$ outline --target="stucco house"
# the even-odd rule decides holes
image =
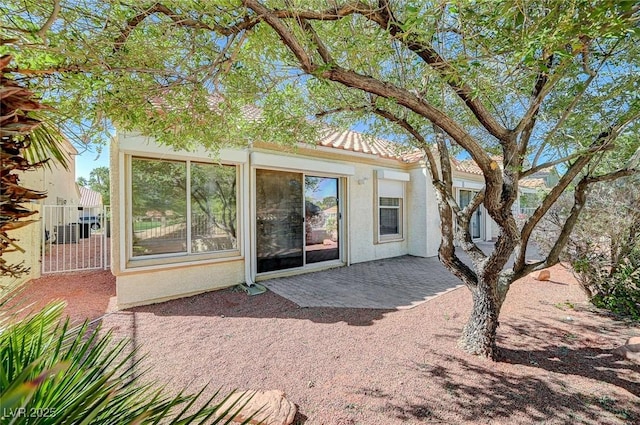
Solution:
[[[369,137],[354,131],[327,129],[316,143],[302,143],[290,150],[256,143],[245,149],[223,149],[214,161],[206,151],[189,152],[171,149],[137,133],[119,132],[111,145],[112,270],[117,282],[117,299],[119,307],[147,304],[245,283],[249,284],[266,279],[407,254],[424,257],[436,256],[440,238],[439,220],[435,195],[424,161],[414,152],[402,156],[389,141]],[[455,194],[463,205],[483,186],[482,175],[472,162],[453,160]],[[479,240],[491,240],[496,234],[495,226],[481,207],[472,223],[472,235]]]

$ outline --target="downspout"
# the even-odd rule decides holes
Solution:
[[[243,241],[245,273],[245,286],[253,286],[254,284],[252,273],[253,256],[252,241],[251,211],[254,211],[251,207],[251,163],[250,146],[247,150],[247,156],[246,161],[243,167],[242,184],[243,223],[243,229],[244,241]]]

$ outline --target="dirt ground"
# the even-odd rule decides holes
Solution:
[[[317,425],[389,425],[410,423],[479,424],[640,424],[640,367],[611,356],[611,350],[633,335],[640,335],[639,326],[621,322],[589,306],[570,273],[556,265],[549,283],[526,278],[514,283],[503,306],[498,333],[502,359],[496,363],[462,353],[455,344],[471,308],[471,296],[465,288],[454,290],[409,310],[380,310],[324,308],[302,308],[270,292],[256,297],[231,289],[114,313],[115,279],[105,272],[50,276],[30,283],[20,297],[40,304],[57,297],[68,300],[67,312],[74,320],[104,316],[103,326],[114,329],[116,336],[129,338],[147,354],[140,367],[152,366],[144,378],[177,390],[186,387],[194,391],[209,383],[208,391],[242,389],[281,389],[300,408],[296,424]]]

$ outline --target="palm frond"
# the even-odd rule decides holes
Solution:
[[[216,404],[219,391],[204,399],[205,388],[194,394],[179,393],[169,397],[164,389],[150,384],[140,384],[142,356],[127,340],[114,341],[112,334],[86,323],[73,327],[68,320],[61,320],[64,304],[54,303],[25,318],[18,320],[15,314],[0,313],[0,403],[6,412],[21,409],[25,411],[52,412],[48,418],[12,418],[12,423],[19,424],[33,423],[62,424],[146,424],[169,423],[184,425],[195,423],[223,424],[243,406],[237,404],[219,414],[220,407],[229,397]]]
[[[60,132],[59,128],[55,126],[47,116],[41,113],[32,112],[30,115],[39,120],[41,124],[34,129],[29,135],[29,143],[24,155],[27,160],[32,163],[41,163],[50,169],[53,166],[52,161],[61,166],[68,171],[70,160],[69,154],[64,148],[66,141],[65,136]]]

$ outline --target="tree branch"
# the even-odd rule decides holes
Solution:
[[[457,277],[463,281],[467,286],[472,287],[476,286],[478,282],[478,276],[472,269],[459,259],[455,253],[454,238],[454,229],[453,220],[454,208],[458,209],[457,203],[449,204],[449,202],[442,198],[441,193],[445,193],[448,198],[452,198],[453,186],[450,158],[442,130],[433,125],[436,137],[441,168],[442,178],[441,186],[440,190],[436,190],[436,195],[440,198],[438,204],[439,213],[441,222],[441,241],[438,252],[438,256],[441,263]]]
[[[55,21],[61,9],[60,0],[54,0],[53,8],[52,12],[45,23],[43,25],[35,34],[41,38],[45,44],[47,39],[46,34],[49,30]]]
[[[571,160],[582,155],[600,152],[607,150],[613,149],[613,146],[594,146],[585,151],[575,153],[561,158],[556,160],[547,162],[536,166],[524,171],[520,173],[520,179],[525,178],[537,172],[542,170]]]
[[[640,169],[632,169],[624,168],[613,172],[598,176],[586,176],[581,179],[574,192],[574,203],[569,215],[565,221],[558,237],[544,261],[537,262],[533,264],[525,265],[517,269],[514,265],[515,276],[514,281],[533,271],[550,267],[558,263],[561,254],[569,240],[572,232],[586,203],[587,191],[590,185],[601,182],[613,181],[617,179],[635,174],[640,173]]]
[[[514,130],[514,133],[520,134],[519,146],[518,151],[519,156],[524,157],[526,153],[530,139],[534,129],[542,102],[549,93],[554,84],[560,79],[556,77],[549,83],[548,71],[539,71],[534,87],[531,104],[526,112]],[[554,55],[550,55],[547,61],[547,69],[550,70],[553,65]]]
[[[176,13],[167,7],[158,2],[156,2],[145,10],[128,20],[126,26],[122,31],[120,35],[114,42],[114,53],[122,48],[135,28],[143,22],[148,17],[157,13],[162,14],[170,18],[176,24],[181,26],[207,30],[226,36],[233,35],[252,28],[260,22],[259,19],[252,19],[247,16],[242,20],[227,27],[215,24],[211,26],[199,21]]]
[[[492,165],[493,161],[476,140],[455,121],[441,111],[409,91],[386,82],[336,66],[329,70],[320,71],[320,75],[324,78],[341,83],[345,86],[355,88],[389,99],[393,99],[398,104],[405,107],[430,121],[438,127],[443,129],[454,141],[467,151],[485,174],[489,176],[499,174],[499,168]]]
[[[485,260],[487,256],[473,241],[470,231],[470,223],[472,215],[475,213],[482,203],[484,199],[484,189],[476,193],[469,204],[457,212],[456,216],[457,222],[457,240],[464,251],[469,255],[473,262],[477,264]]]
[[[474,90],[460,79],[455,69],[431,46],[417,39],[413,34],[404,32],[403,28],[404,23],[395,18],[387,1],[383,1],[377,11],[371,10],[367,14],[363,14],[364,17],[378,24],[383,30],[387,30],[393,37],[419,57],[440,75],[466,105],[486,130],[502,143],[509,141],[513,134],[496,121],[479,99],[474,94]]]
[[[326,64],[330,64],[335,63],[328,49],[324,44],[310,23],[305,19],[299,19],[299,23],[302,29],[310,35],[312,40],[316,44],[318,53],[324,62]]]
[[[262,16],[267,12],[274,17],[282,19],[291,18],[310,20],[338,20],[353,14],[358,14],[370,21],[375,23],[382,29],[389,32],[396,40],[413,52],[436,71],[447,83],[467,106],[489,133],[501,141],[508,141],[511,137],[511,132],[497,122],[475,95],[473,89],[461,81],[454,68],[429,45],[417,39],[414,35],[406,33],[402,30],[403,23],[394,18],[388,2],[382,2],[380,7],[374,8],[360,1],[352,1],[341,6],[318,12],[306,10],[274,10],[270,11],[255,0],[247,0],[242,3]]]
[[[283,23],[280,18],[271,11],[255,0],[243,0],[243,4],[258,14],[259,18],[265,22],[274,29],[286,47],[295,55],[301,66],[303,71],[307,73],[312,74],[317,68],[313,63],[312,59],[307,53],[302,45]]]
[[[558,78],[552,79],[550,84],[549,74],[548,71],[539,71],[536,80],[532,94],[532,100],[527,110],[513,131],[518,134],[524,131],[535,119],[539,111],[540,105],[553,86],[554,83],[558,81]],[[547,59],[547,67],[549,71],[552,67],[554,56],[550,55]]]
[[[612,47],[604,56],[598,65],[597,69],[591,73],[589,73],[589,77],[585,81],[581,90],[572,100],[569,106],[564,110],[562,115],[558,121],[551,130],[545,137],[534,157],[532,164],[535,165],[544,151],[544,149],[550,141],[551,139],[568,118],[583,96],[592,82],[594,81],[600,70],[611,56],[618,45],[621,41],[617,41]]]
[[[610,144],[615,140],[618,135],[620,130],[629,121],[625,120],[623,123],[600,134],[592,144],[588,152],[578,157],[544,199],[542,203],[527,221],[521,231],[521,248],[516,256],[513,269],[516,274],[520,273],[524,267],[526,252],[526,247],[533,230],[549,209],[557,200],[564,191],[586,165],[590,162],[593,155],[600,150],[597,148],[608,149]]]
[[[344,107],[334,108],[336,109],[322,111],[315,114],[315,118],[321,118],[326,116],[343,112],[357,112],[369,110],[370,106],[366,105],[364,106]]]

